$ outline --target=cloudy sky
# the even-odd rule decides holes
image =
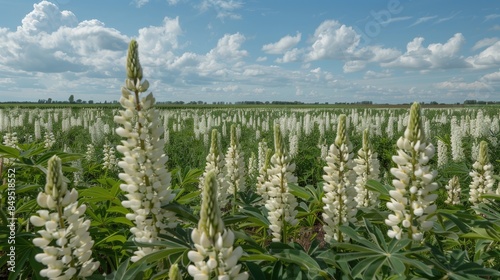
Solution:
[[[87,0],[20,1],[0,0],[3,12],[0,18],[0,101],[36,101],[40,99],[67,100],[72,93],[76,99],[100,101],[118,100],[125,77],[124,69],[127,46],[130,39],[137,39],[145,78],[149,80],[151,89],[159,101],[254,101],[353,102],[369,100],[379,103],[397,103],[417,101],[462,102],[467,99],[500,100],[500,7],[497,1],[416,0],[344,1],[320,0],[309,1],[301,0]]]

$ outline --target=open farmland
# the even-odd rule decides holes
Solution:
[[[435,148],[425,168],[435,171],[435,211],[429,214],[432,226],[416,238],[401,236],[394,238],[388,217],[395,214],[387,203],[395,200],[391,193],[395,176],[391,169],[401,167],[392,157],[399,154],[398,139],[404,135],[410,120],[410,108],[336,107],[303,106],[217,107],[158,108],[156,119],[151,121],[162,127],[160,136],[165,142],[161,150],[168,159],[164,165],[169,174],[171,200],[162,207],[172,214],[174,226],[163,231],[154,242],[155,247],[150,256],[134,259],[134,251],[147,245],[135,243],[129,229],[136,221],[124,218],[129,211],[126,202],[130,197],[121,186],[119,161],[124,157],[117,149],[124,133],[116,130],[120,127],[113,119],[120,115],[118,107],[67,107],[50,108],[3,107],[0,111],[4,179],[8,177],[8,170],[16,169],[16,200],[17,234],[23,238],[24,250],[19,252],[17,261],[32,264],[18,271],[18,277],[35,277],[43,267],[35,261],[35,255],[42,252],[29,241],[38,235],[28,221],[38,211],[37,197],[46,184],[47,162],[52,155],[60,156],[68,190],[73,188],[79,192],[78,203],[87,205],[84,218],[90,220],[89,234],[95,242],[91,258],[100,265],[93,277],[106,273],[118,278],[117,268],[128,266],[130,273],[140,273],[135,269],[155,264],[138,277],[166,277],[174,264],[182,278],[188,278],[188,252],[194,248],[190,238],[192,229],[199,225],[204,178],[216,171],[214,182],[225,187],[224,197],[218,196],[221,217],[225,226],[235,233],[235,246],[241,246],[245,252],[241,257],[242,271],[247,271],[252,279],[288,279],[339,279],[348,275],[361,279],[372,276],[379,279],[400,275],[427,277],[443,275],[452,271],[463,278],[478,273],[494,276],[500,265],[498,253],[499,203],[494,193],[498,188],[500,149],[498,141],[500,112],[498,107],[424,108],[420,110],[422,138]],[[361,181],[367,174],[352,172],[343,182],[344,187],[371,195],[364,203],[355,196],[343,195],[344,202],[351,198],[356,209],[349,219],[338,223],[338,235],[332,234],[328,237],[325,195],[330,180],[334,180],[335,156],[339,122],[345,115],[346,160],[344,168],[355,170],[362,165],[363,133],[367,133],[373,166],[369,180]],[[281,180],[281,189],[286,186],[286,194],[294,198],[290,212],[293,218],[281,223],[274,214],[272,192],[273,177],[277,153],[285,160],[286,170]],[[490,188],[481,201],[472,202],[470,197],[483,142],[487,144],[487,162],[490,172],[487,179]],[[459,189],[454,198],[450,194],[450,181],[455,176]],[[6,180],[2,187],[6,192],[9,185]],[[9,205],[4,195],[1,205]],[[2,263],[9,259],[3,254]],[[132,256],[133,265],[127,261]]]

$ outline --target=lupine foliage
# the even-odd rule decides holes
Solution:
[[[9,168],[16,168],[16,272],[8,274],[7,265],[7,197],[2,195],[0,209],[0,265],[0,279],[43,279],[65,273],[72,279],[245,279],[430,279],[500,279],[500,203],[497,172],[500,168],[499,108],[422,109],[417,102],[409,109],[383,109],[328,107],[320,108],[163,108],[156,106],[153,95],[145,93],[148,88],[140,66],[137,43],[132,41],[127,62],[127,77],[120,101],[122,108],[0,108],[1,161],[0,170],[4,179]],[[77,231],[63,238],[60,230],[49,236],[57,227]],[[57,248],[66,241],[77,253]],[[59,206],[55,206],[48,196],[58,197]],[[9,184],[4,181],[0,191],[4,194]],[[89,253],[82,255],[78,248],[85,248]]]

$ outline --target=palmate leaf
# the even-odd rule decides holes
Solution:
[[[354,277],[361,277],[364,279],[373,279],[381,273],[383,267],[387,267],[390,272],[397,273],[402,273],[408,269],[407,267],[413,267],[422,271],[429,276],[433,276],[430,268],[421,262],[412,258],[413,254],[420,254],[428,249],[424,247],[408,249],[406,249],[413,240],[405,239],[398,240],[393,238],[386,242],[385,235],[381,232],[379,228],[373,226],[368,220],[364,219],[364,224],[368,238],[366,238],[350,227],[345,226],[341,226],[341,231],[352,239],[353,243],[331,243],[332,247],[342,249],[347,252],[337,253],[335,258],[338,263],[352,263],[353,267],[351,271],[343,271]],[[328,251],[319,255],[318,258],[322,258],[327,263],[329,263],[328,259],[332,256]]]
[[[500,276],[500,272],[497,270],[486,268],[475,262],[471,262],[467,256],[467,252],[462,250],[454,250],[450,253],[445,254],[439,247],[428,244],[426,245],[430,248],[431,258],[421,255],[416,255],[416,257],[433,266],[433,269],[437,272],[441,273],[441,276],[446,276],[450,279],[461,280],[470,279],[475,280],[486,279],[481,276],[494,277],[490,279],[498,279]]]
[[[306,271],[310,278],[318,275],[327,278],[331,276],[324,270],[320,266],[317,261],[310,256],[304,251],[300,249],[293,248],[285,244],[279,243],[271,243],[270,247],[269,254],[284,263],[293,264],[299,266],[302,270]]]

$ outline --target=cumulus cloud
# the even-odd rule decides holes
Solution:
[[[317,28],[314,34],[311,50],[307,55],[307,60],[336,59],[342,59],[352,55],[355,51],[360,42],[360,36],[353,28],[340,23],[340,22],[333,20],[327,20],[320,24]]]
[[[477,55],[473,56],[467,58],[467,61],[472,64],[475,68],[485,68],[496,67],[500,65],[500,41],[498,41],[492,45],[488,47]]]
[[[26,15],[21,24],[14,33],[4,29],[0,33],[0,63],[11,68],[25,71],[55,73],[68,71],[72,72],[97,71],[106,69],[115,64],[123,56],[126,49],[128,38],[116,30],[105,27],[103,23],[97,20],[93,20],[78,22],[75,15],[68,11],[61,11],[55,4],[45,1],[33,5],[33,11]],[[103,75],[110,74],[103,71]]]
[[[286,51],[292,48],[300,42],[301,38],[301,33],[297,33],[297,35],[296,36],[292,36],[288,35],[282,38],[277,42],[264,45],[262,48],[263,51],[269,54],[282,54]]]
[[[463,68],[470,66],[459,53],[465,41],[464,37],[461,33],[457,33],[444,44],[438,43],[429,44],[427,47],[423,46],[424,37],[419,37],[415,38],[407,44],[407,51],[392,62],[382,63],[382,66],[389,67],[396,67],[421,70],[438,69]]]
[[[480,81],[469,82],[465,82],[460,79],[454,79],[454,80],[442,82],[440,83],[436,83],[435,86],[440,89],[444,89],[452,91],[474,91],[487,90],[491,88],[487,83]]]
[[[18,31],[25,32],[29,34],[34,34],[42,32],[50,33],[57,30],[63,26],[67,26],[71,27],[76,25],[78,21],[76,17],[72,12],[68,11],[60,11],[58,7],[54,4],[50,2],[46,1],[40,1],[42,2],[33,5],[33,10],[22,19],[22,25],[18,27]]]
[[[346,61],[343,68],[345,72],[352,72],[359,71],[365,68],[368,63],[375,62],[379,63],[392,61],[398,57],[401,53],[397,50],[389,48],[384,48],[380,46],[372,46],[360,47],[361,36],[352,27],[341,24],[337,21],[331,20],[326,20],[316,30],[312,40],[312,44],[310,50],[305,56],[305,60],[309,61],[329,59],[334,59]]]

